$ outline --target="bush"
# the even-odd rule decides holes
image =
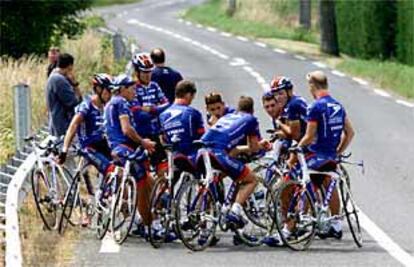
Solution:
[[[396,42],[397,52],[397,57],[400,62],[414,66],[414,1],[410,0],[402,0],[398,1],[397,30]]]
[[[395,42],[396,4],[394,0],[374,1],[344,0],[340,0],[336,2],[338,33],[339,44],[341,51],[350,55],[362,58],[377,58],[384,59],[393,56],[395,49]]]

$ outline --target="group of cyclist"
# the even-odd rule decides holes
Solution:
[[[93,94],[77,106],[75,114],[65,136],[63,147],[58,159],[60,163],[64,163],[69,149],[76,135],[84,156],[102,175],[107,176],[114,170],[116,165],[123,166],[131,154],[135,153],[138,148],[142,148],[142,153],[134,162],[131,169],[136,182],[138,193],[138,210],[141,219],[132,233],[136,235],[145,236],[147,226],[151,224],[150,203],[150,196],[154,182],[150,168],[157,177],[164,177],[168,167],[166,155],[162,143],[174,144],[174,159],[178,178],[179,170],[194,172],[199,171],[200,159],[194,141],[201,140],[209,151],[213,167],[223,173],[222,177],[229,177],[237,183],[237,195],[226,218],[233,229],[242,229],[247,224],[241,215],[244,203],[254,191],[257,184],[257,175],[238,157],[243,154],[251,155],[277,149],[277,155],[285,156],[290,170],[283,179],[293,179],[300,174],[295,154],[289,154],[288,149],[293,146],[298,146],[305,152],[308,168],[319,170],[335,167],[335,160],[347,148],[355,133],[343,106],[329,94],[327,77],[320,71],[310,72],[306,77],[310,92],[315,100],[309,107],[306,100],[294,93],[293,83],[286,77],[276,77],[271,81],[269,90],[262,95],[262,106],[271,119],[278,144],[274,146],[260,135],[258,119],[254,115],[254,100],[248,96],[241,96],[235,109],[229,106],[223,101],[221,94],[213,92],[205,96],[206,112],[206,128],[201,111],[191,106],[197,92],[196,84],[187,80],[182,80],[177,83],[174,96],[169,92],[168,99],[159,84],[151,78],[154,65],[150,55],[146,53],[138,53],[131,59],[134,69],[135,79],[123,74],[114,77],[103,73],[94,75],[92,80]],[[341,220],[332,223],[326,236],[342,238]],[[338,196],[333,196],[331,205],[332,213],[339,212]],[[279,244],[278,236],[271,236],[263,242],[269,245]],[[287,224],[283,233],[289,236],[290,230]]]

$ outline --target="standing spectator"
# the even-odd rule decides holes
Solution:
[[[155,67],[152,72],[152,81],[156,82],[161,88],[170,103],[174,103],[175,95],[175,87],[179,81],[183,80],[182,75],[177,71],[169,67],[165,66],[165,53],[163,49],[159,48],[156,48],[152,50],[150,55]]]
[[[51,135],[58,137],[64,135],[74,114],[74,107],[80,103],[82,96],[77,82],[75,81],[73,73],[74,58],[69,54],[64,53],[59,55],[57,65],[57,69],[51,73],[47,82],[46,89],[46,98],[49,117],[49,130]]]
[[[57,63],[60,51],[59,48],[55,47],[51,47],[48,52],[48,58],[49,64],[47,70],[47,77],[49,77],[52,71],[57,67]]]

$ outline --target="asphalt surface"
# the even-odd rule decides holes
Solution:
[[[191,253],[180,243],[168,244],[160,249],[156,250],[142,240],[131,238],[115,253],[100,253],[102,242],[95,239],[92,233],[86,233],[76,249],[75,266],[254,266],[322,266],[400,266],[406,257],[405,263],[412,261],[414,254],[414,233],[412,229],[414,218],[414,180],[414,160],[414,108],[398,104],[395,98],[379,96],[369,85],[363,85],[346,76],[332,74],[330,69],[322,69],[328,73],[332,95],[344,104],[356,130],[356,136],[350,149],[355,160],[363,159],[365,163],[365,176],[357,170],[351,170],[352,178],[352,187],[357,203],[362,210],[383,232],[364,230],[364,248],[357,249],[349,232],[345,232],[343,241],[315,241],[307,252],[295,253],[285,248],[271,248],[265,247],[251,248],[232,245],[230,234],[224,234],[218,246],[199,253]],[[179,70],[185,78],[196,82],[199,92],[194,104],[200,109],[204,109],[203,96],[213,89],[220,91],[229,105],[234,105],[240,95],[251,95],[256,101],[256,115],[259,119],[262,129],[270,127],[270,121],[261,109],[260,101],[263,79],[269,81],[274,74],[283,74],[293,79],[297,93],[312,101],[306,86],[305,74],[310,71],[322,68],[313,64],[311,59],[302,59],[288,53],[275,52],[272,48],[226,35],[212,29],[201,28],[178,20],[180,12],[188,7],[202,1],[163,1],[148,0],[137,4],[111,7],[98,10],[106,18],[109,28],[121,30],[125,34],[136,39],[143,50],[147,51],[156,47],[162,47],[166,50],[168,64]],[[399,247],[395,250],[389,249],[391,244]],[[385,233],[390,240],[384,238],[381,233]],[[234,58],[243,58],[247,64],[239,60]],[[367,227],[372,224],[364,223]]]

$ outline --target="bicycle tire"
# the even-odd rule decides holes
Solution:
[[[59,222],[58,230],[59,234],[63,235],[68,223],[70,222],[70,220],[75,202],[79,195],[78,196],[79,191],[80,175],[78,174],[73,180],[69,189],[67,192],[64,203]]]
[[[352,198],[351,192],[350,191],[348,187],[344,186],[343,181],[341,181],[340,186],[341,198],[343,203],[343,207],[352,236],[357,247],[361,248],[363,245],[363,241],[361,227],[359,222],[358,211],[356,206]],[[350,197],[347,201],[346,197]]]
[[[115,242],[121,245],[127,239],[130,232],[134,223],[134,219],[136,214],[137,202],[137,192],[135,180],[129,176],[125,181],[124,188],[129,188],[130,192],[126,191],[128,195],[127,206],[128,211],[130,219],[129,223],[127,223],[125,232],[121,234],[118,239],[117,234],[118,229],[122,228],[126,222],[126,218],[120,219],[121,223],[117,223],[117,215],[119,215],[118,211],[122,212],[123,201],[119,201],[122,199],[121,194],[123,194],[122,190],[122,186],[119,186],[116,193],[114,206],[111,211],[111,228],[114,239]],[[119,210],[117,209],[119,205]],[[124,217],[124,214],[121,215]]]
[[[289,181],[280,185],[276,193],[274,206],[275,215],[274,213],[275,222],[279,235],[284,244],[291,249],[297,251],[307,250],[314,239],[316,231],[316,224],[315,220],[316,216],[316,212],[314,204],[310,194],[308,190],[304,189],[305,191],[300,194],[301,203],[294,203],[293,195],[297,188],[301,186],[300,182],[294,181]],[[298,222],[297,218],[305,218],[295,212],[294,216],[296,221],[294,228],[297,228],[289,238],[285,237],[283,233],[284,222],[283,217],[287,217],[287,209],[286,211],[286,215],[284,215],[285,211],[283,210],[283,204],[282,195],[283,193],[288,194],[289,200],[288,206],[297,206],[300,204],[305,207],[309,214],[307,220],[301,221]],[[311,228],[305,233],[299,236],[302,230],[309,227]],[[300,223],[304,223],[305,227],[301,226]],[[307,199],[304,202],[303,199]]]

